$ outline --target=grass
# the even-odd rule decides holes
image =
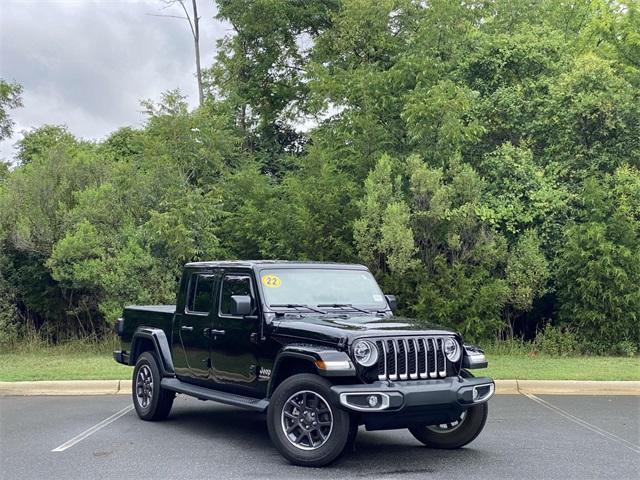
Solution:
[[[567,357],[558,357],[543,355],[522,355],[512,354],[504,355],[488,354],[489,367],[485,370],[478,370],[482,374],[497,379],[561,380],[640,380],[640,359],[636,357],[589,357],[585,356]]]
[[[125,379],[131,376],[132,368],[116,363],[110,354],[85,352],[60,352],[53,349],[48,349],[40,352],[0,353],[0,381],[60,380],[111,379]]]
[[[0,353],[0,381],[59,380],[105,379],[126,379],[131,377],[131,368],[116,363],[111,356],[112,344],[86,344],[79,346],[68,346],[48,347]],[[559,357],[525,354],[493,354],[488,354],[489,368],[485,370],[477,370],[478,374],[485,375],[498,379],[592,380],[640,380],[640,359],[623,357]]]
[[[89,340],[75,340],[54,346],[34,336],[11,348],[4,348],[0,353],[0,381],[64,380],[83,380],[88,379],[105,380],[130,378],[131,374],[131,368],[117,363],[113,360],[111,352],[116,348],[117,342],[116,337],[101,341]]]

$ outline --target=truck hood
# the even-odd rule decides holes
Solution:
[[[274,320],[274,335],[299,338],[305,340],[333,343],[349,343],[356,338],[386,336],[421,335],[450,335],[456,333],[440,326],[418,322],[418,320],[404,317],[381,317],[362,315],[330,315],[311,315],[300,318],[287,318]]]

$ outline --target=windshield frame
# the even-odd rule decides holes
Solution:
[[[307,264],[285,265],[287,264],[261,265],[254,269],[256,276],[255,280],[260,293],[261,302],[265,311],[281,313],[290,313],[320,315],[311,309],[306,311],[305,307],[294,308],[282,307],[273,307],[269,304],[262,280],[262,276],[264,271],[285,270],[335,270],[365,272],[369,274],[382,296],[382,301],[383,305],[373,303],[371,304],[358,304],[352,303],[353,307],[348,306],[336,308],[332,307],[317,307],[316,305],[308,304],[314,309],[318,309],[323,310],[327,313],[337,314],[343,312],[358,311],[359,307],[372,313],[389,311],[389,307],[385,296],[376,279],[366,266],[351,264],[315,264],[311,263]]]

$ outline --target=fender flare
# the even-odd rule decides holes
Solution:
[[[308,362],[312,365],[317,374],[326,377],[356,377],[356,369],[347,353],[329,347],[301,344],[289,344],[282,348],[278,353],[275,360],[271,377],[269,382],[267,391],[269,398],[275,388],[274,381],[278,376],[279,370],[288,359],[296,359]]]
[[[133,335],[131,343],[131,354],[129,357],[129,364],[134,366],[137,359],[137,350],[139,342],[143,339],[149,340],[153,344],[156,356],[160,361],[161,374],[164,376],[174,376],[175,373],[168,341],[165,333],[161,328],[146,327],[142,326],[137,328]]]

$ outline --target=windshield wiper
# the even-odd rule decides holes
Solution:
[[[356,307],[351,304],[343,303],[335,303],[331,304],[319,304],[318,307],[322,307],[345,308],[350,308],[357,311],[368,314],[371,314],[372,312],[367,310]]]
[[[322,310],[311,307],[305,304],[293,304],[289,303],[291,304],[273,304],[269,306],[272,307],[280,307],[291,308],[295,309],[299,311],[300,308],[305,308],[311,311],[312,311],[319,313],[324,314],[328,313]]]

